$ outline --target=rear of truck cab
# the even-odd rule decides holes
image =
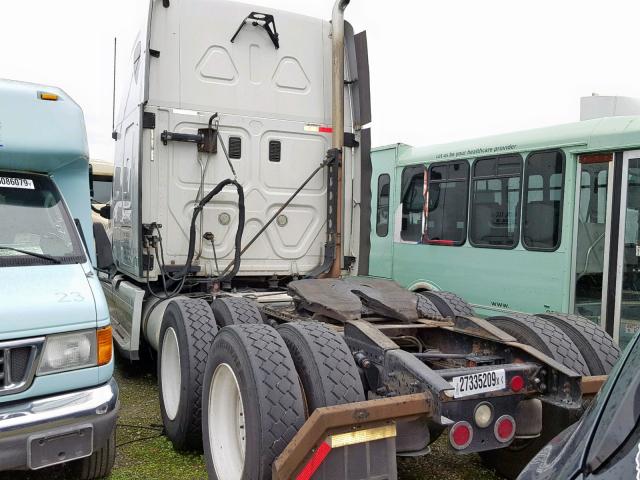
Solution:
[[[19,82],[0,80],[0,252],[0,470],[37,469],[82,458],[91,459],[92,454],[110,446],[119,405],[118,388],[113,378],[112,338],[108,308],[92,263],[94,256],[90,212],[88,172],[88,150],[83,116],[80,107],[60,89]]]

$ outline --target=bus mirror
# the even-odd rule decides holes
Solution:
[[[94,195],[94,186],[93,171],[93,167],[90,163],[89,168],[89,182],[90,194],[90,198],[93,199]]]

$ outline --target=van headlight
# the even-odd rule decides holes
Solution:
[[[61,334],[51,335],[47,336],[45,344],[37,374],[41,375],[84,368],[97,365],[96,338],[96,329],[91,330]]]

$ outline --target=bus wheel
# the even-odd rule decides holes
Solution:
[[[203,378],[209,348],[217,332],[215,319],[208,303],[201,299],[179,298],[170,302],[165,311],[160,332],[160,342],[158,356],[158,374],[161,414],[167,436],[177,450],[200,450],[202,446],[201,417],[202,404],[201,403]]]
[[[532,346],[567,367],[583,375],[589,375],[588,367],[579,349],[563,331],[547,319],[532,315],[516,313],[510,313],[502,316],[488,317],[487,321],[514,337],[521,343]],[[494,469],[507,478],[516,478],[520,472],[538,452],[555,436],[579,418],[567,418],[562,410],[543,404],[543,423],[541,436],[534,439],[517,439],[506,448],[479,453],[483,462]]]
[[[305,420],[302,393],[293,362],[284,341],[272,327],[264,324],[230,325],[221,329],[211,346],[204,379],[202,428],[205,458],[209,477],[217,480],[246,479],[271,479],[271,464],[292,439]]]
[[[222,297],[214,300],[211,304],[212,309],[217,323],[220,328],[230,325],[249,324],[256,324],[263,323],[263,316],[256,302],[246,298],[240,297]]]
[[[365,400],[364,388],[358,370],[351,353],[343,337],[322,323],[301,321],[280,325],[277,330],[284,340],[292,357],[303,388],[309,415],[318,407],[330,406],[361,401]]]
[[[424,291],[418,293],[424,296],[434,304],[443,317],[464,316],[466,317],[475,316],[473,308],[463,299],[454,293],[442,291]]]
[[[552,313],[537,314],[537,316],[548,320],[562,330],[575,344],[579,349],[583,356],[588,367],[591,375],[607,375],[616,363],[620,355],[620,350],[611,337],[597,324],[579,315],[550,312]]]

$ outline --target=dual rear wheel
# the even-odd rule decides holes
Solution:
[[[168,437],[178,449],[196,450],[203,447],[209,476],[219,480],[271,478],[271,465],[292,439],[312,411],[320,407],[365,400],[364,391],[355,362],[342,336],[324,324],[313,322],[293,322],[274,328],[263,323],[259,307],[249,300],[224,298],[215,301],[211,307],[203,300],[175,299],[167,308],[161,329],[158,375],[161,394],[161,408]]]

